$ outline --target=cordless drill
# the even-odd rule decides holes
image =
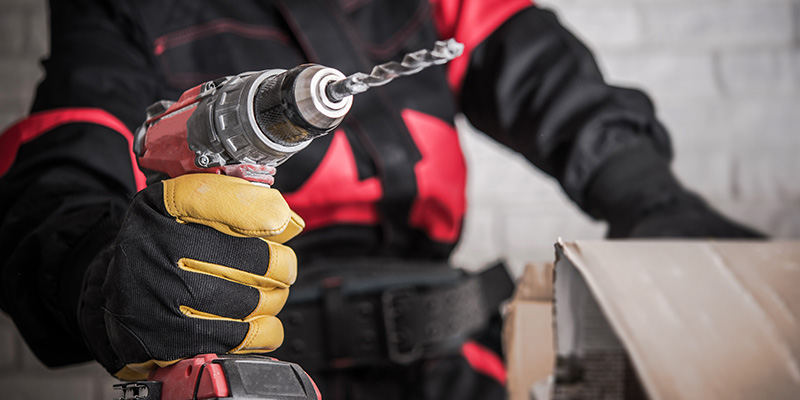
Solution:
[[[315,64],[304,64],[288,70],[270,70],[243,73],[206,82],[184,92],[177,101],[159,101],[148,107],[146,121],[134,134],[134,151],[149,184],[188,173],[215,173],[239,177],[264,186],[273,185],[277,166],[310,144],[313,139],[333,131],[342,121],[352,106],[353,95],[387,83],[396,77],[416,73],[429,66],[445,63],[463,53],[463,45],[452,39],[437,42],[432,50],[420,50],[406,55],[401,62],[391,62],[375,66],[370,74],[356,73],[347,77],[338,70]],[[217,355],[203,354],[151,372],[149,380],[114,385],[124,393],[120,399],[161,400],[224,399],[321,399],[314,383],[299,366],[262,356]]]
[[[313,139],[329,132],[337,127],[352,106],[352,95],[337,101],[330,101],[325,90],[330,83],[345,79],[344,75],[335,69],[307,63],[289,70],[271,70],[244,73],[207,82],[186,91],[177,102],[159,101],[147,109],[147,120],[137,131],[134,141],[134,151],[138,157],[139,164],[148,177],[148,183],[189,173],[205,172],[229,175],[268,185],[272,185],[275,167],[310,144]]]
[[[134,137],[134,151],[137,155],[140,167],[148,177],[148,184],[165,178],[199,172],[216,173],[240,177],[269,186],[274,182],[275,167],[310,144],[313,139],[331,132],[339,125],[352,106],[353,95],[384,84],[399,76],[412,74],[432,65],[443,64],[461,54],[464,46],[451,39],[437,42],[432,50],[420,50],[406,55],[401,62],[391,62],[375,66],[370,74],[356,73],[348,77],[335,69],[314,64],[306,64],[287,70],[271,70],[244,73],[206,82],[184,92],[177,102],[161,100],[148,107],[146,121],[137,131]]]

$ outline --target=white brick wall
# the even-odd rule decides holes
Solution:
[[[799,59],[797,49],[773,48],[763,49],[752,49],[732,50],[719,53],[717,60],[718,66],[718,77],[721,91],[727,95],[739,97],[757,97],[768,98],[777,96],[784,97],[789,97],[797,92],[800,82],[797,63]]]
[[[688,186],[700,192],[722,211],[777,237],[800,237],[800,134],[800,0],[605,0],[543,0],[538,3],[557,10],[562,20],[595,50],[601,67],[611,82],[645,88],[657,104],[661,118],[671,130],[676,152],[675,171]],[[498,258],[507,258],[516,272],[529,260],[552,260],[554,241],[560,236],[568,240],[603,237],[604,226],[583,216],[564,196],[558,185],[494,142],[462,125],[462,139],[471,168],[468,190],[470,209],[462,242],[452,261],[474,269]],[[34,87],[41,74],[37,59],[47,52],[44,0],[0,0],[0,121],[0,130],[24,114],[30,103]],[[111,400],[111,379],[95,364],[50,371],[42,367],[22,342],[9,319],[0,314],[0,392],[5,400],[50,398]]]
[[[0,0],[0,83],[3,87],[0,91],[0,131],[19,118],[27,111],[33,95],[34,86],[41,76],[41,70],[38,60],[47,50],[46,23],[46,11],[44,7],[45,0]]]
[[[707,1],[683,2],[679,1],[651,4],[640,8],[647,30],[646,35],[652,43],[683,48],[687,46],[706,49],[710,46],[725,48],[747,46],[761,46],[792,45],[793,27],[791,1]]]

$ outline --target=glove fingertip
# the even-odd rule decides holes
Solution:
[[[276,234],[265,237],[272,241],[279,243],[284,243],[301,233],[305,226],[305,221],[297,214],[293,211],[290,211],[290,215],[287,221],[284,229],[280,232]]]
[[[291,221],[295,223],[299,228],[301,230],[305,228],[305,221],[298,214],[293,211],[291,211]]]
[[[297,258],[295,252],[289,247],[273,241],[265,239],[260,239],[268,244],[270,256],[268,270],[265,276],[268,278],[274,279],[286,285],[291,285],[295,283],[297,276]]]
[[[242,342],[229,352],[234,354],[257,353],[269,352],[276,349],[283,343],[284,333],[282,324],[278,318],[273,316],[266,315],[254,318],[247,321],[250,325],[246,336]]]

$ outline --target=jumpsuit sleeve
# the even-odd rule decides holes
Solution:
[[[586,191],[592,180],[607,161],[627,151],[648,150],[667,164],[672,155],[668,135],[657,119],[650,99],[640,91],[608,85],[604,80],[590,51],[573,35],[562,26],[552,12],[537,7],[528,0],[509,0],[502,2],[483,0],[442,0],[435,3],[434,14],[441,36],[451,35],[466,44],[465,60],[453,65],[449,73],[450,82],[458,94],[462,112],[474,126],[510,148],[520,153],[540,169],[557,179],[568,196],[586,211],[590,211]]]
[[[25,340],[40,360],[51,367],[92,359],[77,324],[76,310],[86,267],[98,253],[115,239],[130,198],[144,182],[131,154],[132,129],[143,121],[146,108],[158,94],[154,64],[135,22],[135,15],[123,1],[60,0],[51,2],[51,54],[43,63],[47,75],[39,86],[30,116],[10,128],[0,136],[0,241],[3,249],[0,254],[0,307],[12,317]]]

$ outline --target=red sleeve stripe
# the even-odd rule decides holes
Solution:
[[[492,378],[502,385],[505,385],[507,377],[505,365],[499,356],[491,350],[480,344],[474,341],[466,341],[461,348],[461,354],[475,371],[479,372]]]
[[[488,37],[506,21],[512,16],[521,10],[534,5],[531,0],[430,0],[434,10],[434,18],[440,37],[445,38],[454,38],[465,45],[464,54],[448,63],[448,78],[450,85],[456,92],[460,91],[462,81],[467,70],[472,50]]]
[[[19,147],[43,134],[63,125],[74,123],[91,123],[107,127],[121,134],[127,141],[132,168],[137,190],[143,189],[146,185],[146,180],[144,175],[139,169],[132,149],[133,135],[127,127],[118,119],[104,110],[95,108],[62,108],[35,113],[16,123],[0,135],[0,176],[5,175],[11,167],[18,151]]]
[[[286,34],[275,28],[257,25],[246,24],[239,21],[227,18],[221,18],[166,34],[159,37],[154,40],[154,55],[161,55],[165,50],[196,41],[203,38],[223,33],[235,33],[240,36],[252,39],[263,40],[274,40],[283,43],[289,43],[290,39]]]

